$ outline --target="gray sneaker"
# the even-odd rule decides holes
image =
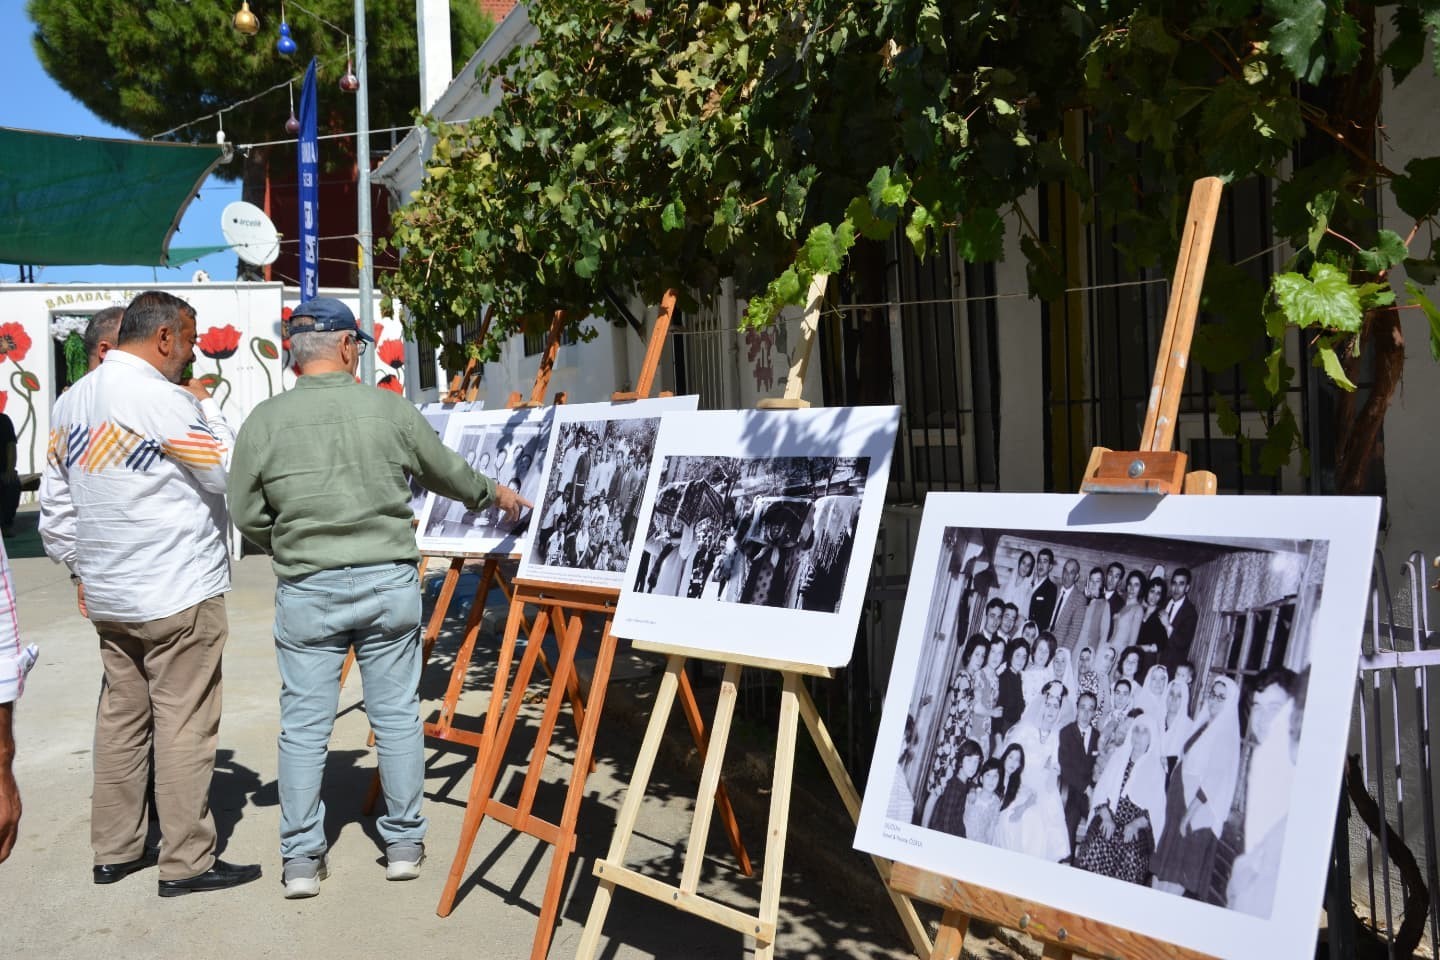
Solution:
[[[419,875],[421,865],[425,856],[423,843],[418,841],[398,841],[387,846],[386,879],[392,881],[403,881],[416,879]]]
[[[320,891],[320,882],[328,876],[328,867],[327,858],[323,855],[319,857],[296,857],[284,861],[282,875],[285,899],[302,899],[316,896]]]

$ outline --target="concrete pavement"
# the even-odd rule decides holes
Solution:
[[[289,902],[281,898],[276,772],[278,678],[270,640],[274,580],[266,558],[251,555],[236,565],[228,603],[231,635],[226,651],[224,709],[212,803],[226,860],[264,864],[262,880],[231,891],[158,899],[153,869],[106,887],[91,884],[88,834],[93,716],[101,676],[93,630],[78,614],[66,572],[40,555],[33,508],[22,512],[10,550],[23,636],[42,650],[16,713],[19,779],[25,808],[16,851],[0,869],[6,955],[15,957],[98,958],[292,957],[338,954],[360,957],[528,957],[550,858],[544,846],[492,822],[483,826],[469,862],[469,877],[451,917],[437,918],[435,908],[454,852],[470,778],[470,753],[428,744],[426,813],[431,819],[427,864],[416,882],[386,883],[382,847],[359,808],[374,768],[357,674],[343,690],[326,781],[331,874],[316,899]],[[849,849],[851,832],[828,783],[800,783],[793,802],[776,957],[898,958],[910,955],[868,860]],[[572,957],[595,889],[590,864],[606,850],[657,682],[658,663],[631,656],[618,660],[580,820],[579,848],[570,870],[550,957]],[[753,954],[754,942],[621,891],[610,912],[602,958],[742,958]],[[657,768],[627,864],[669,881],[678,877],[699,768],[682,721],[672,719],[669,745]],[[727,771],[757,875],[753,881],[737,876],[719,830],[713,830],[700,891],[742,909],[754,910],[759,891],[769,773],[765,751],[746,756],[742,745]],[[557,820],[575,732],[567,717],[558,725],[537,813]],[[459,715],[478,728],[494,661],[494,632],[485,631]],[[439,706],[462,617],[453,614],[422,686],[427,719]],[[517,794],[524,768],[510,767],[506,789]],[[503,609],[486,612],[503,624]]]

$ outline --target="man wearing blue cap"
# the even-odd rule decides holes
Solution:
[[[530,502],[474,470],[456,453],[446,448],[416,409],[400,396],[355,381],[359,358],[371,341],[343,302],[317,297],[296,308],[288,322],[289,348],[301,374],[295,388],[258,405],[240,430],[231,467],[229,494],[233,522],[246,537],[272,554],[277,579],[274,636],[282,684],[278,774],[285,897],[314,897],[327,870],[321,781],[339,695],[339,676],[346,653],[353,646],[362,677],[367,715],[375,732],[386,811],[376,825],[386,844],[387,880],[409,880],[418,876],[427,821],[420,811],[424,771],[419,703],[421,598],[407,473],[426,487],[477,510],[493,505],[514,519]]]

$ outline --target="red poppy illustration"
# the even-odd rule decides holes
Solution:
[[[24,359],[32,344],[31,338],[20,323],[12,322],[0,324],[0,360],[7,358],[18,364]]]
[[[398,377],[393,374],[387,374],[378,381],[377,386],[381,389],[388,390],[395,393],[403,395],[404,389]]]
[[[0,390],[0,413],[3,413],[8,402],[8,391]]]
[[[227,325],[220,327],[212,327],[196,340],[196,346],[203,355],[212,359],[221,360],[233,356],[240,346],[241,332],[232,325]]]
[[[394,369],[399,370],[404,366],[405,350],[403,340],[390,340],[379,343],[377,354],[380,360]]]

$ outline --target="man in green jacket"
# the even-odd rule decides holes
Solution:
[[[238,434],[230,473],[229,494],[232,519],[245,537],[272,554],[277,579],[274,636],[282,684],[278,774],[285,897],[314,897],[326,873],[324,807],[319,791],[338,700],[340,671],[347,652],[353,646],[362,677],[367,715],[376,735],[386,812],[376,824],[386,844],[387,880],[406,880],[418,877],[427,822],[421,811],[424,765],[419,703],[421,598],[407,472],[428,488],[476,509],[494,505],[513,520],[531,504],[514,491],[472,470],[458,454],[446,448],[415,408],[400,396],[356,382],[355,369],[370,338],[360,330],[350,309],[335,299],[317,297],[296,308],[288,323],[289,348],[301,374],[295,388],[258,405]]]

